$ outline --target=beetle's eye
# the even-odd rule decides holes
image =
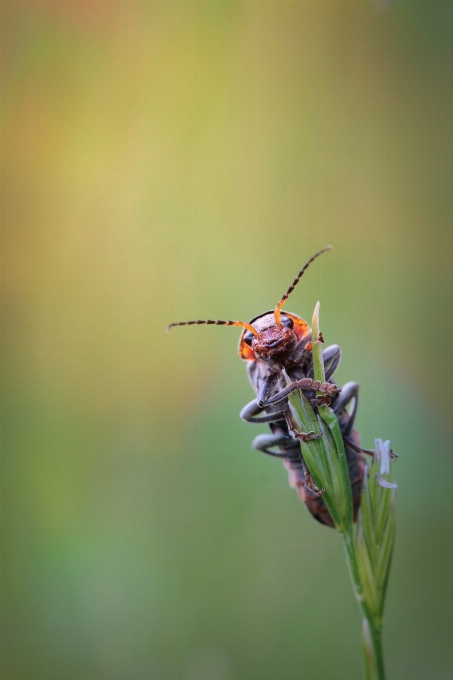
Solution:
[[[247,345],[251,346],[254,335],[251,331],[247,331],[244,335],[244,341]]]
[[[289,317],[282,315],[281,320],[282,324],[290,329],[293,329],[294,325],[294,324],[293,320]]]

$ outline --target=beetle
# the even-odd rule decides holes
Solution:
[[[349,382],[340,389],[331,380],[340,360],[341,352],[340,347],[334,344],[324,349],[325,383],[314,380],[312,353],[312,331],[308,323],[296,314],[282,311],[282,307],[310,264],[319,256],[332,248],[328,246],[319,251],[306,262],[291,285],[273,310],[262,313],[247,323],[239,321],[199,320],[172,323],[167,328],[167,332],[174,326],[207,324],[243,327],[239,343],[239,356],[247,362],[247,375],[257,396],[240,411],[240,417],[246,422],[258,424],[268,423],[272,433],[258,435],[252,442],[253,448],[268,455],[282,459],[289,473],[290,485],[298,490],[299,496],[315,519],[324,525],[335,527],[334,522],[322,498],[324,491],[316,487],[304,460],[299,440],[309,441],[323,435],[311,432],[295,434],[289,410],[288,397],[295,389],[304,390],[315,411],[320,404],[330,404],[337,416],[344,442],[351,483],[355,520],[358,512],[365,468],[364,453],[374,453],[359,446],[360,437],[353,427],[357,413],[359,385],[355,382]],[[353,405],[350,413],[346,410],[352,401]],[[321,333],[317,340],[324,343]]]

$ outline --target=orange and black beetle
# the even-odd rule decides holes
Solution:
[[[316,411],[317,403],[330,403],[338,418],[345,446],[352,489],[355,519],[358,511],[365,467],[363,452],[369,453],[359,446],[359,435],[353,428],[357,411],[359,385],[350,381],[340,390],[331,380],[340,360],[340,349],[338,345],[332,345],[323,351],[326,382],[314,381],[311,348],[312,334],[310,326],[300,317],[292,313],[281,311],[286,300],[311,262],[322,253],[330,249],[330,245],[317,253],[306,263],[275,309],[259,315],[247,323],[238,321],[200,320],[170,324],[167,329],[179,325],[208,324],[238,326],[243,328],[239,346],[239,356],[247,362],[248,377],[257,396],[241,410],[240,416],[243,420],[253,423],[269,423],[272,433],[259,435],[253,440],[252,447],[264,453],[282,459],[289,472],[290,485],[295,488],[313,516],[320,522],[333,527],[334,523],[322,498],[322,492],[314,485],[302,455],[300,443],[292,434],[292,425],[289,414],[288,395],[296,389],[304,390]],[[316,437],[312,431],[298,436],[308,441]],[[346,409],[351,401],[355,402],[349,414]],[[324,393],[321,397],[316,397],[316,391]]]

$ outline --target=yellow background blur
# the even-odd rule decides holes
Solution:
[[[335,247],[312,266],[286,306],[308,320],[319,298],[324,338],[343,347],[337,381],[358,380],[362,386],[358,425],[364,446],[372,446],[374,437],[390,438],[397,453],[398,531],[385,620],[385,645],[389,680],[445,680],[452,677],[452,449],[451,445],[452,313],[453,6],[451,2],[319,1],[303,2],[2,2],[3,213],[3,544],[3,639],[5,680],[355,680],[362,677],[359,622],[338,535],[314,521],[299,502],[280,463],[251,450],[250,441],[262,429],[240,422],[238,412],[253,397],[236,350],[239,329],[204,327],[163,331],[169,322],[196,318],[249,319],[274,306],[307,258],[329,242]]]

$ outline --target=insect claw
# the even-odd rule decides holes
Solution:
[[[322,383],[320,387],[321,391],[325,392],[328,395],[335,395],[340,393],[341,392],[341,388],[334,384],[326,383]]]
[[[315,434],[314,430],[307,433],[296,433],[296,438],[302,441],[307,442],[315,440],[320,438],[324,435],[323,434],[322,432]]]
[[[325,395],[321,395],[317,396],[314,400],[311,400],[311,404],[315,406],[324,406],[322,405],[330,406],[331,402],[331,397],[327,394]]]
[[[309,437],[304,440],[307,441],[311,441],[319,439],[323,436],[323,432],[320,432],[316,434],[314,432],[310,432],[309,435]]]
[[[325,489],[323,488],[318,488],[312,481],[307,478],[306,482],[308,487],[315,495],[319,497],[325,494]]]

